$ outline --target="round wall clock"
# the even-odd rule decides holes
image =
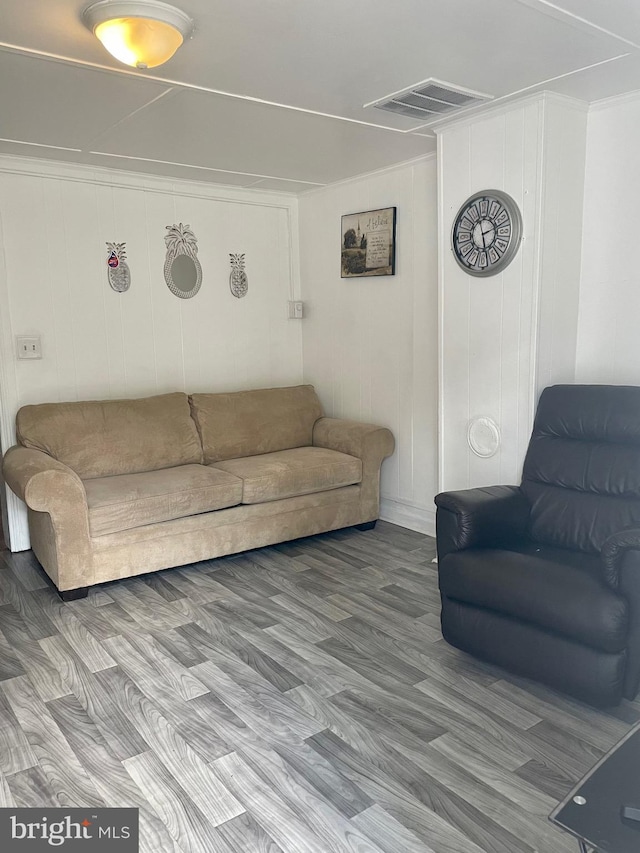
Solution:
[[[502,271],[512,260],[518,250],[522,236],[522,218],[516,202],[508,195],[498,190],[484,190],[473,195],[464,202],[454,220],[451,237],[454,256],[459,266],[472,276],[490,276]]]

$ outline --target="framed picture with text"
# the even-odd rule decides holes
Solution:
[[[385,208],[341,216],[341,278],[347,278],[369,276],[395,275],[396,207]]]

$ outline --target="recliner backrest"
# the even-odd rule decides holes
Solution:
[[[541,543],[588,552],[599,552],[606,538],[619,530],[640,525],[640,387],[601,385],[557,385],[546,388],[541,395],[523,471],[522,490],[531,505],[530,536]]]

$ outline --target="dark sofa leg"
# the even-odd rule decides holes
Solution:
[[[60,591],[59,589],[59,595],[63,602],[67,602],[86,598],[88,594],[88,587],[83,587],[70,590]]]
[[[376,526],[377,520],[373,520],[365,523],[355,525],[356,529],[363,531],[373,530]]]

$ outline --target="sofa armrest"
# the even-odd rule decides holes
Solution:
[[[78,569],[83,569],[91,552],[87,498],[82,480],[72,469],[41,451],[14,445],[4,456],[2,468],[5,481],[15,494],[23,500],[32,511],[49,514],[53,530],[58,558],[62,555]]]
[[[76,473],[69,467],[41,451],[20,446],[14,446],[5,453],[3,464],[3,474],[5,481],[15,494],[31,508],[40,511],[49,511],[45,505],[50,498],[65,490],[65,486],[71,489],[79,485],[86,503],[82,482]],[[56,483],[57,488],[52,489],[52,483]]]
[[[313,445],[337,451],[359,458],[362,463],[361,495],[362,521],[373,521],[379,517],[379,492],[380,470],[382,461],[393,453],[395,446],[393,434],[385,427],[348,420],[323,417],[316,421],[313,431]]]
[[[525,539],[530,512],[529,504],[518,486],[492,486],[459,491],[445,492],[436,496],[435,501],[437,507],[436,524],[438,557],[440,561],[447,553],[475,547],[503,547]]]
[[[323,417],[316,421],[313,431],[313,445],[323,447],[345,453],[361,459],[365,463],[372,463],[379,467],[383,459],[393,453],[395,446],[395,442],[392,433],[386,428],[374,425],[348,420]]]

